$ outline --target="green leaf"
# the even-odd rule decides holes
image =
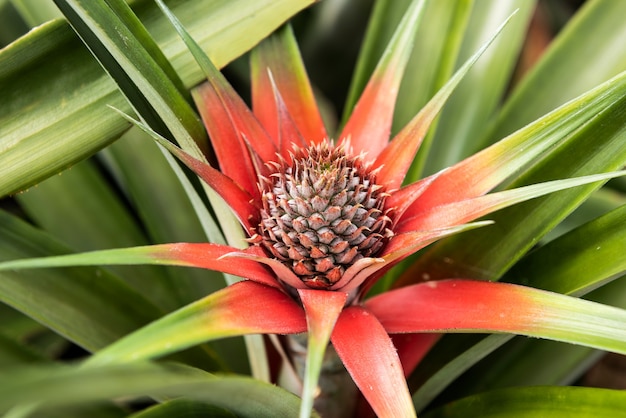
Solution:
[[[451,277],[463,277],[494,280],[498,278],[544,235],[594,191],[598,185],[588,185],[560,192],[528,202],[522,203],[488,216],[498,227],[478,232],[472,231],[462,237],[452,237],[440,242],[426,251],[411,267],[411,273],[420,278],[422,271],[427,271],[433,279]],[[540,160],[510,184],[508,188],[545,181],[613,170],[622,167],[626,161],[626,126],[624,120],[626,105],[625,86],[621,84],[626,80],[626,72],[605,85],[615,87],[613,99],[605,101],[608,97],[601,93],[598,104],[603,103],[598,114],[584,116],[591,118],[576,130],[562,138],[560,145],[544,153]],[[567,121],[562,118],[554,121],[554,128],[579,126],[585,120],[579,112],[587,110],[586,106],[575,108],[568,106],[562,109],[569,109],[572,120]],[[535,124],[542,129],[550,127],[539,121],[512,135],[516,136],[528,129],[530,134]],[[585,103],[589,95],[585,95],[573,103]],[[538,139],[531,134],[527,139],[531,143]],[[465,244],[471,239],[471,247]],[[599,93],[603,88],[593,90]],[[556,136],[566,135],[562,132]]]
[[[474,2],[456,61],[457,68],[482,45],[503,21],[515,11],[516,13],[502,33],[481,58],[478,64],[470,71],[450,98],[442,112],[430,147],[426,146],[417,161],[423,160],[425,173],[430,174],[449,166],[470,155],[478,149],[477,141],[505,93],[526,34],[526,29],[534,8],[535,1],[520,0],[507,2],[495,0]],[[414,180],[420,177],[418,165],[410,178]]]
[[[31,219],[39,226],[77,251],[86,251],[95,249],[145,245],[148,241],[127,209],[91,161],[85,161],[57,176],[48,179],[36,187],[16,196],[17,200]],[[165,310],[171,310],[181,305],[173,300],[171,296],[176,287],[169,283],[163,271],[153,267],[127,268],[115,267],[111,269],[135,289],[146,294],[148,298]]]
[[[65,269],[17,272],[13,271],[3,271],[0,275],[0,300],[29,315],[48,327],[88,350],[93,351],[106,345],[155,318],[162,313],[140,294],[134,291],[117,278],[104,270],[96,268],[87,269]],[[0,258],[6,260],[11,258],[57,254],[68,250],[43,233],[4,212],[0,212]]]
[[[599,286],[605,285],[593,293],[603,295],[598,301],[625,308],[623,301],[624,289],[617,283],[605,284],[624,271],[623,243],[625,207],[621,207],[562,236],[545,246],[538,249],[520,261],[505,278],[560,293],[581,295]],[[492,335],[477,343],[476,338],[445,336],[438,347],[449,347],[448,353],[440,348],[430,353],[423,364],[428,367],[419,367],[410,381],[422,387],[414,394],[414,401],[418,409],[422,408],[451,382],[473,365],[508,341],[510,337],[498,335]],[[573,356],[585,356],[584,349],[572,347]],[[566,346],[562,348],[559,359],[564,360]],[[569,263],[581,270],[572,270],[568,268]],[[488,370],[494,365],[490,361]],[[535,353],[530,358],[535,359]],[[604,260],[600,264],[597,260]]]
[[[448,417],[453,416],[489,418],[496,417],[561,417],[565,418],[600,417],[612,418],[621,415],[626,407],[626,392],[617,390],[574,387],[533,387],[529,388],[513,388],[493,391],[469,397],[452,403],[424,415],[427,418]]]
[[[502,109],[495,124],[486,137],[482,138],[484,144],[495,140],[515,130],[599,84],[626,70],[626,54],[620,53],[626,41],[626,26],[622,17],[626,12],[626,3],[617,1],[596,1],[586,1],[580,10],[552,43],[539,62],[514,90]]]
[[[204,418],[208,417],[215,418],[237,418],[237,415],[224,408],[219,407],[200,402],[180,399],[166,402],[149,408],[141,412],[130,415],[129,418],[169,418],[173,417],[182,418]]]
[[[142,395],[172,397],[183,396],[188,399],[206,402],[231,411],[240,417],[295,417],[299,407],[299,399],[294,395],[272,385],[260,382],[250,378],[231,376],[214,376],[196,369],[173,364],[130,363],[130,364],[95,367],[61,366],[56,365],[48,367],[24,368],[5,373],[0,376],[0,411],[4,411],[15,405],[36,403],[39,408],[54,406],[69,405],[124,396],[137,396]]]
[[[130,113],[130,108],[114,84],[73,34],[69,27],[63,21],[53,21],[37,28],[0,52],[0,89],[3,93],[3,99],[0,103],[0,163],[4,173],[0,179],[0,195],[16,192],[73,164],[112,142],[131,125],[105,106],[110,105]],[[224,2],[207,2],[203,0],[191,0],[174,4],[173,10],[204,49],[211,51],[212,58],[217,65],[223,65],[249,49],[292,15],[311,3],[311,0],[243,0]],[[161,47],[187,87],[202,81],[201,72],[162,14],[156,12],[156,5],[147,2],[136,2],[138,15]]]
[[[75,0],[54,0],[79,36],[117,84],[136,112],[156,131],[165,136],[170,136],[170,132],[180,142],[190,149],[192,142],[196,148],[203,145],[206,149],[206,133],[197,115],[181,92],[182,84],[161,51],[138,19],[123,1],[113,0],[102,2]],[[193,154],[198,157],[199,151]]]
[[[587,292],[589,288],[600,286],[606,281],[626,272],[626,258],[623,253],[626,246],[626,206],[622,206],[558,238],[530,254],[519,262],[514,267],[506,276],[506,280],[511,280],[534,287],[546,289],[562,293],[566,292],[570,294],[579,295]]]

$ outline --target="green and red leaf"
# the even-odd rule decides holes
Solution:
[[[438,92],[394,138],[381,152],[376,158],[373,169],[380,167],[380,173],[377,178],[381,184],[386,184],[389,189],[396,189],[401,185],[414,159],[420,145],[432,123],[456,87],[478,59],[498,36],[511,18],[510,16],[496,31],[492,37],[471,57],[464,64],[448,81]]]
[[[341,292],[330,292],[322,290],[304,289],[299,289],[298,293],[306,314],[308,333],[308,342],[306,366],[302,396],[301,418],[308,417],[313,406],[313,401],[316,394],[317,384],[321,372],[323,359],[329,343],[330,337],[336,322],[344,307],[348,298],[348,294]]]
[[[307,327],[304,311],[293,299],[278,289],[251,281],[241,281],[212,294],[192,304],[186,306],[154,322],[127,336],[98,352],[88,361],[90,365],[133,361],[158,357],[204,342],[216,339],[251,334],[286,334],[306,332]]]
[[[290,26],[285,26],[263,42],[253,50],[251,61],[252,100],[253,112],[278,145],[280,127],[279,118],[279,109],[274,99],[274,82],[283,99],[287,110],[301,134],[308,143],[319,143],[328,137],[319,111],[292,31]],[[273,79],[273,84],[270,78],[270,74]]]
[[[410,53],[417,26],[423,10],[425,1],[417,0],[411,4],[387,48],[347,122],[338,138],[340,144],[349,144],[353,149],[354,156],[365,152],[367,160],[374,161],[387,144],[390,136],[394,108],[399,87]]]
[[[470,332],[511,333],[568,342],[626,354],[626,331],[623,326],[626,320],[626,311],[596,303],[527,287],[503,283],[454,279],[435,281],[404,287],[375,296],[366,302],[365,306],[374,314],[389,333],[450,332]]]
[[[374,315],[363,307],[353,306],[344,310],[337,321],[331,339],[334,347],[349,373],[378,417],[412,417],[416,416],[405,379],[401,363],[391,340],[384,328]]]
[[[219,271],[249,279],[265,285],[278,288],[279,286],[274,275],[259,263],[250,259],[225,257],[234,253],[243,253],[252,258],[262,256],[262,250],[258,247],[250,247],[244,250],[224,245],[208,243],[176,243],[95,251],[83,253],[37,258],[6,261],[0,263],[0,270],[22,269],[75,266],[108,265],[125,265],[148,264],[194,267]]]

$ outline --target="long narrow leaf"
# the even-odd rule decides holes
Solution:
[[[27,314],[74,342],[91,351],[101,348],[131,331],[160,316],[162,312],[149,302],[139,293],[129,287],[116,277],[101,269],[92,268],[80,270],[73,269],[69,270],[32,271],[26,272],[6,271],[0,272],[0,300]],[[7,258],[56,254],[68,250],[60,244],[43,233],[3,212],[0,212],[0,255],[4,262]]]
[[[623,326],[626,319],[626,310],[619,309],[563,295],[510,284],[450,279],[445,281],[415,285],[387,292],[368,300],[366,305],[377,317],[389,333],[434,332],[491,332],[512,333],[563,341],[626,354],[626,331]],[[434,300],[438,302],[434,304],[427,303]]]
[[[454,416],[489,418],[502,417],[524,417],[547,416],[558,418],[581,418],[586,417],[611,418],[620,415],[626,407],[626,393],[622,391],[592,388],[570,387],[532,387],[530,388],[517,388],[505,389],[472,396],[455,402],[425,415],[428,418],[439,418]]]
[[[0,105],[0,166],[4,167],[0,181],[0,195],[18,191],[92,154],[118,137],[130,125],[114,113],[106,110],[108,104],[130,113],[130,108],[103,71],[73,35],[67,24],[61,21],[54,21],[38,28],[0,52],[0,89],[5,97],[19,97],[21,100],[1,100]],[[312,0],[262,0],[243,0],[228,2],[206,2],[202,0],[192,0],[175,4],[173,8],[203,48],[211,50],[213,59],[221,66],[243,53],[287,19],[309,4]],[[182,43],[176,41],[176,35],[168,29],[164,18],[155,11],[156,6],[148,4],[138,16],[154,36],[158,44],[168,46],[164,51],[187,87],[202,81],[202,74]],[[212,24],[206,24],[206,16],[211,16]],[[240,36],[245,27],[246,37]]]
[[[300,333],[306,331],[306,322],[303,310],[288,296],[277,289],[249,281],[242,281],[223,289],[158,320],[118,341],[95,354],[88,361],[89,365],[129,362],[154,358],[211,340],[235,336],[264,333],[279,334]]]
[[[585,3],[552,43],[541,59],[515,89],[504,105],[495,124],[482,140],[486,143],[491,142],[517,129],[566,102],[621,72],[626,70],[626,55],[619,52],[626,41],[626,28],[621,17],[626,11],[626,3],[610,1],[590,1]]]
[[[214,376],[196,369],[172,364],[153,364],[141,362],[131,364],[94,367],[62,366],[16,370],[10,373],[3,373],[0,379],[0,411],[5,411],[13,405],[34,402],[50,405],[69,405],[91,401],[129,396],[149,395],[154,396],[173,397],[184,396],[188,399],[195,399],[225,408],[242,417],[278,417],[291,418],[297,414],[300,401],[297,397],[277,387],[248,378],[231,376]]]

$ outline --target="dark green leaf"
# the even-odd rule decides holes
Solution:
[[[109,78],[64,22],[54,21],[37,28],[0,52],[0,90],[4,93],[0,104],[0,165],[4,173],[0,178],[0,196],[18,191],[64,169],[109,144],[131,125],[108,107],[107,104],[130,113],[130,107]],[[249,49],[287,19],[312,2],[312,0],[243,0],[223,2],[209,2],[202,0],[190,0],[183,2],[172,2],[172,9],[203,48],[210,51],[216,65],[222,66]],[[174,67],[187,87],[202,81],[202,73],[163,15],[151,1],[135,1],[136,12]]]
[[[96,268],[62,269],[36,271],[7,271],[0,273],[0,300],[25,313],[74,342],[91,351],[95,350],[109,344],[124,335],[158,317],[162,313],[140,294],[134,291],[114,276],[102,269]],[[0,257],[4,260],[17,258],[56,254],[68,251],[63,246],[43,233],[4,212],[0,212]]]
[[[280,417],[291,418],[298,415],[299,399],[294,395],[278,387],[249,378],[232,376],[214,376],[192,368],[170,364],[162,365],[147,363],[130,363],[130,364],[94,367],[63,366],[28,368],[22,368],[0,375],[0,411],[5,411],[14,405],[33,404],[38,408],[59,405],[69,405],[124,396],[137,396],[142,395],[174,397],[180,396],[209,403],[234,412],[237,416],[255,418],[263,417],[274,418]]]
[[[223,408],[199,402],[178,399],[160,404],[138,413],[132,415],[128,418],[170,418],[174,417],[181,418],[238,418],[235,414]]]
[[[615,390],[573,387],[532,387],[530,388],[516,388],[506,389],[480,394],[457,401],[424,415],[426,418],[449,417],[461,417],[465,418],[476,417],[484,418],[501,417],[547,417],[580,418],[584,417],[595,418],[613,418],[619,416],[626,408],[626,392]]]

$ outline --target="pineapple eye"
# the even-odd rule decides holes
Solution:
[[[376,184],[374,176],[360,158],[349,158],[342,148],[335,148],[327,142],[296,151],[290,164],[275,165],[271,180],[261,181],[263,205],[262,218],[258,228],[262,246],[272,255],[289,267],[310,288],[327,289],[337,282],[351,265],[362,258],[375,256],[392,234],[390,230],[391,221],[384,207],[386,195],[382,186]]]

